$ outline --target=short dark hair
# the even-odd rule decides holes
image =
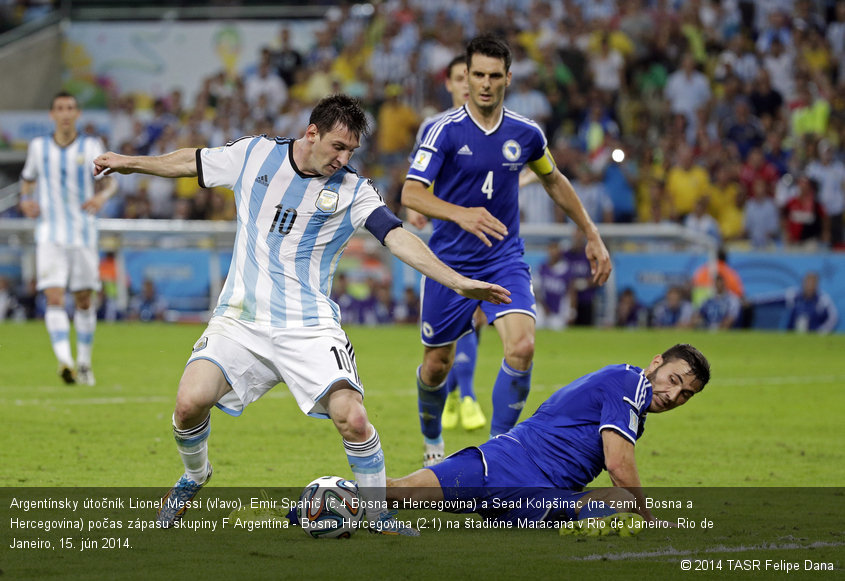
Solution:
[[[491,34],[483,34],[472,39],[467,46],[466,53],[467,67],[471,64],[473,55],[477,53],[485,56],[499,59],[505,62],[505,71],[508,72],[512,61],[512,54],[509,46],[506,41]]]
[[[677,344],[664,352],[662,356],[664,363],[675,360],[682,360],[689,364],[691,371],[700,384],[702,390],[710,379],[710,364],[704,355],[696,348],[688,344]]]
[[[344,127],[360,138],[363,135],[367,135],[369,131],[369,125],[365,114],[358,100],[345,94],[335,94],[322,98],[311,112],[309,123],[315,125],[321,135],[330,131],[339,125]]]
[[[466,55],[462,54],[453,58],[449,63],[445,69],[446,77],[451,79],[452,69],[456,66],[461,65],[465,66],[467,62]]]
[[[76,97],[72,94],[66,91],[62,91],[56,94],[55,94],[51,102],[51,110],[53,109],[57,100],[61,98],[69,98],[73,99],[75,104],[78,109],[79,106]]]

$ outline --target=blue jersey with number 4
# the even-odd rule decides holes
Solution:
[[[484,130],[472,117],[465,105],[442,117],[428,128],[414,157],[407,178],[419,181],[428,186],[434,183],[434,194],[442,200],[465,207],[484,207],[507,227],[509,235],[500,242],[488,236],[493,245],[489,248],[475,235],[464,230],[454,222],[434,219],[429,246],[439,258],[457,270],[465,272],[520,257],[523,253],[523,243],[519,235],[518,179],[520,171],[526,163],[549,158],[544,165],[549,172],[554,169],[547,152],[547,140],[539,126],[530,120],[504,108],[502,118],[493,130]]]

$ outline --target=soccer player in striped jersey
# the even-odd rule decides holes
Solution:
[[[559,172],[548,150],[546,138],[537,124],[504,108],[504,91],[510,83],[511,50],[503,40],[487,35],[472,39],[467,48],[470,101],[429,127],[408,172],[402,193],[403,204],[433,219],[433,232],[428,245],[441,260],[463,274],[484,280],[488,277],[512,290],[512,303],[506,306],[480,305],[502,339],[505,354],[493,390],[493,416],[491,422],[491,437],[505,432],[515,425],[528,394],[534,350],[535,304],[528,267],[523,258],[524,245],[519,235],[518,187],[520,170],[526,165],[537,174],[546,191],[587,236],[586,254],[592,265],[593,283],[603,284],[611,272],[611,262],[606,247],[568,179]],[[441,432],[441,414],[447,396],[445,382],[453,361],[456,340],[472,331],[472,315],[479,301],[450,296],[435,280],[423,280],[421,327],[424,356],[417,373],[419,409],[425,446],[424,465],[434,465],[444,457],[444,444]]]
[[[474,313],[473,332],[465,334],[456,341],[454,363],[446,379],[446,389],[448,394],[443,410],[441,421],[443,429],[455,428],[459,422],[465,430],[474,430],[484,427],[487,420],[477,400],[474,388],[474,376],[481,330],[487,321],[482,311],[477,308]],[[429,127],[467,102],[469,95],[466,64],[466,56],[462,54],[452,59],[446,69],[445,88],[452,98],[452,108],[427,118],[421,124],[416,137],[415,147],[409,162],[413,162],[414,157],[424,135]],[[423,228],[427,222],[426,216],[406,207],[406,220],[418,229]]]
[[[35,138],[30,144],[22,173],[20,209],[26,217],[38,219],[35,233],[36,249],[37,289],[44,292],[47,304],[45,322],[53,349],[59,365],[59,374],[66,383],[96,384],[91,366],[93,342],[96,325],[96,310],[92,302],[92,293],[100,289],[96,223],[95,215],[117,188],[116,179],[106,176],[95,179],[92,169],[93,160],[105,151],[99,138],[81,134],[76,130],[81,111],[74,95],[62,91],[52,99],[50,114],[56,128],[52,135]],[[73,293],[75,305],[73,320],[77,338],[77,356],[75,365],[70,342],[70,323],[65,306],[65,296],[67,289]]]
[[[173,419],[175,440],[186,471],[169,493],[157,519],[166,527],[181,519],[187,505],[211,475],[207,446],[212,406],[234,416],[280,382],[286,383],[304,414],[331,419],[342,437],[349,462],[368,508],[368,518],[375,532],[416,536],[418,532],[394,518],[384,502],[385,464],[378,434],[367,418],[353,347],[340,326],[341,312],[329,297],[332,279],[343,250],[355,231],[363,225],[398,258],[457,292],[476,300],[508,303],[508,291],[499,286],[463,277],[438,260],[419,238],[402,228],[400,220],[388,209],[371,182],[346,164],[367,130],[366,116],[356,100],[342,94],[322,99],[313,110],[305,133],[300,139],[245,137],[218,148],[183,149],[157,157],[127,156],[107,153],[95,160],[96,173],[142,173],[167,177],[197,177],[200,187],[226,187],[234,190],[237,207],[237,235],[229,273],[210,323],[194,348],[179,385]]]
[[[531,416],[508,432],[477,446],[460,450],[437,465],[419,470],[403,478],[387,480],[389,500],[442,501],[474,508],[455,512],[478,512],[486,519],[513,523],[542,521],[559,524],[563,521],[609,518],[618,510],[609,501],[650,521],[655,519],[646,504],[635,460],[635,445],[643,433],[647,413],[663,413],[685,404],[710,381],[710,365],[704,355],[692,345],[678,344],[655,356],[646,368],[624,364],[607,366],[573,381],[555,392]],[[583,491],[605,468],[614,488]],[[561,527],[561,533],[579,531],[578,527]],[[606,502],[593,504],[590,500]]]

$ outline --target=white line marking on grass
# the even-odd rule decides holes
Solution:
[[[823,542],[819,541],[804,545],[794,543],[778,544],[772,543],[747,546],[743,545],[732,547],[722,545],[698,550],[678,550],[671,547],[667,549],[655,551],[631,552],[589,555],[582,557],[572,557],[565,560],[574,561],[583,561],[645,559],[658,557],[679,556],[688,556],[700,554],[721,553],[736,553],[754,551],[801,550],[840,547],[845,546],[843,542]]]
[[[54,406],[58,407],[80,405],[115,405],[138,404],[150,404],[173,403],[175,399],[175,392],[173,396],[150,396],[128,397],[97,397],[62,399],[16,399],[12,400],[0,399],[0,407],[15,406]],[[280,399],[290,397],[290,393],[285,389],[266,394],[263,398]]]

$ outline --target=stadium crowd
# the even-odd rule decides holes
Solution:
[[[446,64],[464,49],[464,41],[480,31],[493,31],[507,39],[514,51],[513,78],[505,106],[542,124],[557,164],[572,181],[594,222],[680,223],[720,242],[761,249],[787,245],[843,249],[843,209],[845,205],[845,2],[829,0],[569,0],[554,2],[535,0],[390,0],[371,4],[342,3],[328,9],[311,46],[303,51],[291,45],[290,22],[281,25],[276,43],[263,49],[255,64],[233,78],[221,72],[206,78],[190,103],[179,89],[148,99],[132,94],[115,94],[110,97],[111,148],[127,154],[153,155],[184,147],[215,145],[249,134],[294,135],[307,124],[307,113],[321,96],[341,91],[360,98],[375,130],[352,162],[363,174],[372,176],[391,208],[402,216],[399,197],[416,131],[422,118],[451,106],[442,81]],[[146,176],[120,176],[120,190],[101,213],[107,217],[233,220],[234,202],[230,191],[199,188],[194,179],[170,180]],[[519,197],[524,222],[533,223],[564,220],[538,183],[525,185]],[[646,320],[633,306],[629,321]],[[382,316],[375,310],[361,320]]]

